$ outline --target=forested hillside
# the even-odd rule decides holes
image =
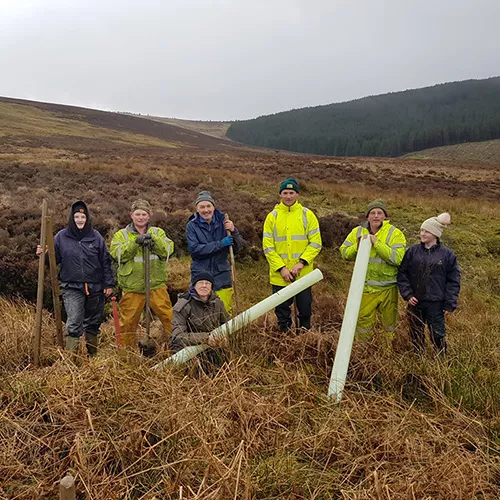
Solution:
[[[348,102],[300,109],[233,123],[226,134],[230,139],[248,144],[299,152],[338,156],[396,156],[429,148],[475,141],[482,141],[500,138],[500,76],[487,79],[448,83],[425,88],[368,97]]]

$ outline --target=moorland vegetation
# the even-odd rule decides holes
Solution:
[[[127,117],[127,128],[120,130],[112,113],[99,115],[100,124],[85,122],[92,110],[76,113],[53,105],[42,108],[13,102],[0,104],[0,287],[0,499],[56,498],[57,482],[70,470],[76,477],[79,497],[97,499],[228,499],[494,499],[500,495],[500,224],[498,220],[500,180],[496,166],[435,160],[326,158],[251,150],[203,137],[198,144],[192,135],[184,144],[166,128],[149,136],[142,117]],[[90,205],[96,228],[109,240],[113,231],[127,222],[130,202],[145,196],[156,209],[155,220],[177,244],[177,257],[169,262],[169,284],[172,292],[188,287],[189,265],[183,233],[197,191],[209,188],[221,209],[229,213],[248,244],[237,260],[239,300],[247,308],[269,294],[267,266],[259,246],[263,220],[276,201],[278,180],[291,174],[300,180],[302,201],[320,217],[325,248],[317,261],[326,278],[316,287],[312,332],[299,336],[278,334],[272,314],[267,315],[232,340],[229,361],[214,377],[197,377],[187,369],[151,371],[151,365],[169,354],[162,350],[155,359],[126,362],[116,351],[111,319],[104,326],[99,357],[89,360],[82,356],[75,364],[56,348],[48,285],[43,319],[42,368],[31,368],[37,262],[33,254],[39,236],[41,200],[47,197],[56,229],[65,225],[70,202],[81,197]],[[422,221],[447,209],[454,220],[443,241],[457,253],[464,278],[459,310],[449,318],[449,355],[437,360],[432,351],[415,357],[408,342],[403,303],[393,351],[385,353],[377,344],[355,345],[343,402],[337,405],[325,397],[352,267],[340,259],[338,247],[351,227],[359,222],[368,201],[382,196],[388,205],[392,222],[403,230],[412,244]],[[32,128],[35,119],[46,128]]]

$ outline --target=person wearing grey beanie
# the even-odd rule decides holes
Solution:
[[[192,257],[191,272],[192,281],[200,272],[209,272],[213,277],[213,289],[223,303],[228,313],[232,314],[233,287],[230,264],[228,260],[229,249],[232,245],[234,253],[238,252],[242,242],[240,235],[234,223],[216,208],[215,200],[209,191],[203,190],[198,193],[195,202],[196,212],[190,217],[186,227],[186,237],[189,251]]]
[[[404,257],[399,270],[397,280],[400,293],[404,300],[408,301],[408,313],[410,329],[410,337],[415,349],[419,353],[423,351],[425,344],[425,324],[428,326],[432,343],[438,352],[444,354],[447,350],[445,320],[445,311],[450,312],[456,310],[460,288],[460,272],[458,267],[456,255],[448,248],[441,244],[440,240],[444,229],[452,222],[449,213],[443,213],[438,216],[427,219],[422,223],[420,231],[420,243],[409,248]]]

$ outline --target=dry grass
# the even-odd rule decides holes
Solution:
[[[1,498],[15,499],[55,498],[56,483],[69,470],[76,476],[79,494],[88,499],[154,498],[225,499],[229,498],[288,499],[393,499],[422,498],[445,499],[496,498],[500,491],[499,447],[498,400],[489,400],[489,409],[479,413],[454,400],[451,385],[463,362],[471,363],[471,351],[465,361],[465,349],[472,347],[467,335],[458,331],[452,342],[452,353],[447,363],[436,361],[431,353],[422,359],[415,358],[400,342],[391,356],[369,346],[356,346],[343,402],[337,406],[324,396],[337,336],[335,328],[300,336],[277,337],[267,321],[245,331],[246,341],[234,349],[230,362],[210,377],[179,369],[151,372],[151,361],[127,362],[113,350],[110,327],[106,324],[101,354],[94,360],[79,359],[75,366],[64,354],[49,348],[52,325],[47,319],[44,324],[44,369],[26,369],[33,312],[23,304],[1,303],[1,364],[9,363],[1,381],[0,442]],[[11,328],[12,318],[24,318],[22,345]],[[495,338],[483,345],[475,344],[474,356],[494,347]],[[462,393],[475,384],[480,391],[484,381],[462,381]],[[493,368],[498,369],[498,360],[490,359]],[[9,359],[15,345],[17,357]]]
[[[446,146],[428,149],[406,155],[407,158],[424,159],[442,159],[457,162],[462,162],[467,161],[477,163],[487,163],[496,165],[500,164],[500,139],[494,140],[459,144],[451,146]]]
[[[39,229],[40,201],[47,196],[57,229],[65,224],[67,207],[73,199],[83,198],[90,204],[96,227],[107,237],[128,221],[128,207],[135,197],[147,195],[157,211],[156,220],[175,241],[179,255],[170,262],[169,283],[174,290],[187,288],[189,261],[185,256],[184,228],[197,191],[209,188],[224,211],[229,211],[249,244],[237,263],[240,302],[247,307],[271,293],[260,245],[263,218],[276,202],[278,180],[291,174],[299,177],[303,201],[321,217],[325,246],[318,261],[326,279],[315,288],[315,331],[299,337],[276,335],[274,314],[269,313],[232,342],[230,362],[210,377],[196,375],[194,369],[151,372],[152,360],[125,360],[114,348],[111,321],[104,325],[99,357],[90,361],[81,356],[75,364],[54,347],[54,327],[49,314],[43,316],[42,369],[30,367],[34,312],[32,304],[0,300],[0,499],[57,499],[57,482],[70,470],[76,476],[79,499],[377,499],[496,499],[500,494],[500,330],[500,292],[498,172],[490,167],[473,168],[428,160],[335,159],[219,147],[211,137],[206,149],[157,147],[138,139],[137,146],[112,140],[121,125],[131,132],[133,117],[120,117],[103,136],[98,123],[112,115],[88,112],[82,135],[39,137],[44,118],[23,131],[22,141],[0,136],[0,154],[11,155],[0,163],[3,181],[0,193],[0,268],[4,293],[35,296],[37,263],[33,255]],[[382,196],[390,207],[392,220],[413,241],[421,221],[446,209],[453,214],[453,225],[443,239],[458,255],[465,283],[458,312],[448,318],[450,353],[443,362],[428,351],[422,359],[413,355],[409,346],[403,308],[393,353],[384,352],[378,344],[355,345],[344,400],[337,406],[325,397],[352,265],[341,261],[337,248],[344,235],[363,213],[368,200]],[[65,113],[69,110],[48,105],[35,108],[30,120],[35,120],[37,111]],[[74,107],[70,119],[56,115],[71,128],[78,118]],[[148,130],[153,141],[162,137],[157,123]],[[85,137],[89,124],[96,129],[96,138]]]

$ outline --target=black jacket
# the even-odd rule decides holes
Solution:
[[[87,283],[91,291],[97,292],[114,286],[114,280],[110,255],[103,238],[94,228],[79,240],[67,227],[57,233],[54,239],[56,262],[59,266],[59,279],[63,287],[73,284],[78,286]]]
[[[457,263],[456,255],[448,248],[442,245],[439,242],[427,250],[422,243],[410,247],[405,254],[398,273],[397,282],[401,296],[407,301],[412,297],[416,297],[420,301],[443,301],[445,310],[452,311],[456,309],[460,287],[460,273]]]

